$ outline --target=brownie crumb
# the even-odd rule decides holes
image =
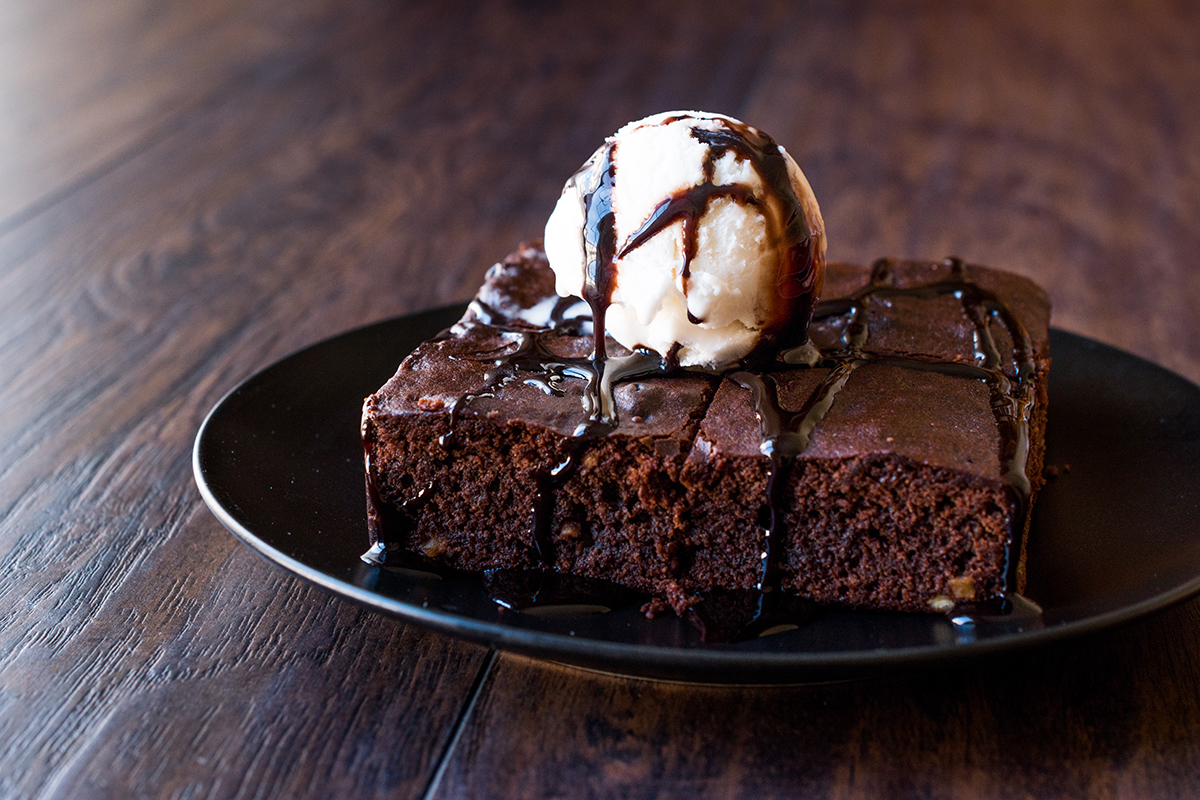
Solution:
[[[672,609],[672,605],[660,598],[655,597],[641,607],[640,611],[648,619],[654,619],[656,615],[665,611]]]

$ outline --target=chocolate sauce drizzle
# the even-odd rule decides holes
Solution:
[[[621,380],[680,371],[677,345],[665,357],[640,349],[622,357],[607,355],[605,319],[616,282],[614,263],[675,222],[682,219],[685,253],[682,275],[685,294],[696,249],[697,224],[714,198],[725,197],[756,206],[775,201],[787,210],[779,236],[785,255],[777,286],[782,301],[775,325],[768,327],[757,351],[728,377],[749,391],[760,423],[761,450],[769,465],[764,512],[768,523],[760,528],[760,560],[753,614],[730,639],[745,639],[780,622],[780,586],[786,540],[787,487],[795,459],[806,451],[812,436],[860,365],[877,363],[983,381],[988,386],[999,433],[1002,468],[1018,507],[1010,529],[1008,583],[1013,585],[1018,538],[1024,530],[1031,484],[1025,472],[1029,446],[1029,424],[1035,400],[1031,381],[1035,370],[1029,336],[1014,314],[992,293],[971,281],[960,258],[946,259],[950,278],[916,286],[897,288],[892,259],[879,259],[873,266],[868,284],[847,297],[813,304],[820,277],[820,255],[793,190],[783,154],[773,140],[750,127],[722,120],[728,130],[692,129],[692,136],[709,147],[704,164],[705,183],[663,199],[643,225],[618,248],[611,197],[617,174],[614,142],[608,142],[571,180],[586,183],[580,193],[585,222],[582,233],[586,264],[583,297],[591,310],[593,348],[588,358],[556,356],[550,346],[553,337],[578,335],[587,318],[564,316],[578,300],[561,298],[542,325],[508,317],[477,299],[471,306],[475,323],[490,326],[506,341],[500,348],[469,357],[492,362],[479,388],[458,396],[449,408],[449,428],[438,440],[445,449],[455,448],[455,426],[462,409],[479,397],[494,397],[501,388],[519,379],[551,395],[562,396],[566,379],[584,380],[583,416],[556,465],[536,478],[530,533],[532,547],[545,570],[558,566],[552,533],[555,495],[572,473],[584,442],[611,433],[618,425],[613,389]],[[976,364],[869,352],[869,312],[873,298],[935,298],[947,295],[956,296],[972,325]],[[775,372],[807,367],[825,368],[829,372],[799,411],[787,412],[780,402]],[[753,164],[772,198],[757,197],[747,186],[713,184],[716,161],[730,150]],[[839,348],[821,352],[807,338],[809,321],[849,315]],[[429,487],[401,505],[392,524],[411,531],[413,515],[428,498]],[[992,328],[997,321],[1007,330],[1015,352],[1007,364],[999,351]],[[369,481],[371,446],[364,430]],[[762,358],[764,351],[778,356],[773,361]],[[371,507],[383,508],[375,495]],[[373,530],[383,522],[372,519]]]
[[[786,540],[787,487],[795,460],[807,450],[812,436],[858,368],[870,362],[982,381],[988,386],[999,435],[1002,470],[1019,509],[1012,519],[1008,552],[1008,585],[1014,585],[1015,556],[1025,525],[1030,485],[1026,471],[1029,425],[1035,401],[1031,379],[1035,370],[1029,336],[1014,314],[995,295],[971,280],[961,259],[949,258],[944,263],[951,273],[946,279],[902,288],[896,286],[893,259],[879,259],[872,267],[869,283],[847,297],[823,301],[815,307],[814,320],[848,316],[839,347],[820,351],[810,343],[778,353],[777,361],[731,372],[728,377],[749,391],[760,424],[761,450],[769,465],[761,538],[759,574],[748,614],[743,597],[706,600],[690,616],[705,633],[705,641],[736,641],[754,637],[779,625],[808,618],[813,612],[811,604],[796,603],[780,589]],[[561,397],[566,378],[585,380],[585,415],[557,465],[537,477],[531,523],[531,545],[545,570],[557,568],[552,528],[556,492],[572,474],[584,443],[616,428],[611,389],[622,380],[651,373],[668,374],[680,370],[677,359],[640,351],[621,357],[608,356],[598,367],[594,353],[586,358],[555,357],[548,344],[553,336],[578,335],[579,317],[566,324],[550,319],[543,328],[530,328],[493,311],[477,318],[510,341],[502,348],[472,356],[493,360],[480,389],[462,395],[452,407],[452,415],[475,398],[494,395],[504,385],[519,379]],[[929,299],[953,295],[973,325],[974,363],[869,352],[871,300],[875,299],[914,298]],[[829,370],[799,411],[788,411],[781,404],[776,373],[805,367]],[[400,506],[391,524],[410,531],[413,517],[429,495],[429,487]],[[1014,347],[1010,361],[1001,355],[992,326],[996,323],[1004,327]],[[453,426],[441,440],[445,447],[454,447]],[[368,461],[371,437],[363,433]]]
[[[756,630],[769,614],[772,595],[778,593],[787,530],[785,517],[788,507],[786,488],[794,459],[807,449],[812,432],[832,406],[835,398],[861,360],[840,362],[832,369],[800,412],[787,412],[780,404],[776,379],[769,373],[758,374],[744,371],[732,373],[729,378],[751,392],[753,404],[760,421],[761,437],[760,451],[767,457],[769,464],[765,506],[770,523],[760,529],[760,568],[756,588],[760,598],[759,606],[749,627]]]
[[[701,184],[678,191],[660,201],[644,223],[627,238],[617,253],[617,258],[624,257],[677,221],[682,221],[684,257],[681,273],[682,293],[687,297],[690,283],[691,266],[698,249],[698,223],[707,211],[711,200],[722,197],[759,208],[777,250],[781,255],[776,277],[776,305],[760,339],[759,350],[795,345],[805,341],[819,275],[819,244],[809,227],[791,180],[786,157],[773,139],[750,126],[732,120],[716,119],[724,128],[716,131],[694,126],[689,134],[707,147],[702,166],[704,180]],[[765,195],[758,195],[746,184],[713,184],[717,162],[729,152],[750,163],[764,183]],[[688,309],[686,318],[694,324],[704,323]],[[774,204],[782,210],[778,221],[768,207]],[[663,124],[691,118],[679,116],[666,119]],[[615,145],[609,143],[609,158]]]
[[[612,192],[616,175],[615,153],[617,144],[610,141],[603,150],[602,160],[591,169],[592,184],[582,196],[585,223],[582,229],[585,266],[582,296],[591,308],[594,328],[593,359],[598,373],[603,370],[606,354],[605,331],[606,312],[612,300],[616,275],[613,267],[616,257],[615,214],[612,207]]]
[[[1031,380],[1035,371],[1029,335],[1008,307],[992,293],[969,280],[963,260],[950,257],[943,262],[951,271],[950,279],[904,288],[895,287],[894,260],[881,258],[873,265],[869,284],[848,297],[820,303],[815,310],[814,319],[849,315],[840,348],[803,361],[811,366],[829,368],[829,372],[799,412],[786,412],[779,401],[777,384],[770,373],[735,372],[729,377],[750,391],[760,425],[763,453],[769,460],[767,500],[771,526],[762,530],[761,566],[757,589],[765,599],[778,589],[786,529],[782,518],[788,507],[784,490],[793,461],[807,449],[810,438],[857,367],[867,363],[877,363],[983,381],[988,386],[1000,439],[1000,455],[1004,481],[1010,487],[1017,509],[1010,524],[1006,569],[1007,585],[1014,585],[1019,538],[1024,532],[1031,486],[1026,470],[1029,445],[1029,425],[1035,401]],[[976,364],[917,357],[878,354],[864,351],[869,339],[869,311],[872,297],[930,299],[947,295],[956,296],[972,325]],[[994,319],[1005,327],[1013,343],[1013,379],[1006,372],[991,326]],[[760,604],[759,617],[766,613],[766,605]],[[795,364],[784,352],[783,363]]]
[[[695,257],[698,245],[697,222],[706,213],[710,200],[719,197],[729,197],[748,205],[758,205],[758,201],[746,186],[740,185],[713,185],[712,180],[715,163],[711,149],[704,160],[704,183],[668,197],[657,206],[643,225],[631,235],[618,254],[623,258],[662,230],[678,220],[683,221],[684,261],[681,270],[682,291],[686,299],[690,285],[691,264]],[[687,317],[692,324],[702,324],[704,320],[697,317],[688,308]]]
[[[1005,482],[1014,490],[1021,503],[1031,494],[1031,485],[1025,470],[1029,447],[1029,424],[1034,404],[1032,380],[1036,369],[1031,342],[1027,331],[1008,307],[995,294],[969,280],[963,260],[952,256],[943,262],[951,271],[950,279],[904,288],[895,288],[893,272],[894,264],[890,259],[881,259],[873,265],[870,284],[847,298],[819,304],[814,317],[820,319],[849,311],[854,315],[843,338],[846,350],[825,356],[832,364],[849,360],[887,364],[983,381],[989,388],[1001,440],[1000,456]],[[932,299],[951,294],[960,301],[965,314],[972,323],[976,364],[922,358],[911,356],[900,357],[866,353],[862,351],[868,340],[867,314],[871,297]],[[1013,355],[1007,365],[1013,370],[1013,378],[1004,371],[1005,363],[998,349],[992,329],[993,320],[1003,325],[1013,344]]]
[[[549,329],[567,335],[579,335],[585,324],[590,324],[592,318],[588,315],[579,315],[567,317],[567,313],[580,304],[578,298],[570,297],[558,297],[545,320],[525,321],[523,325],[518,325],[509,317],[476,297],[467,307],[477,322],[505,332],[526,332],[532,330],[538,331]],[[454,331],[452,327],[439,338],[446,338]]]

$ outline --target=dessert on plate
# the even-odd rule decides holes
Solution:
[[[645,592],[681,613],[725,592],[749,596],[760,630],[781,597],[861,609],[945,612],[963,604],[998,602],[1021,588],[1027,516],[1040,482],[1046,407],[1049,305],[1045,293],[1023,277],[950,259],[939,261],[880,260],[869,267],[825,262],[825,236],[817,203],[799,167],[770,137],[732,118],[697,112],[670,112],[625,125],[568,181],[541,242],[528,243],[493,267],[460,322],[406,357],[393,378],[363,404],[371,562],[411,553],[464,571],[531,570],[607,581]]]

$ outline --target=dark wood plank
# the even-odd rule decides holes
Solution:
[[[785,25],[788,34],[768,53],[745,112],[788,147],[808,175],[825,215],[831,257],[865,263],[880,255],[937,258],[950,254],[1028,274],[1048,289],[1054,305],[1053,323],[1135,352],[1200,382],[1200,333],[1191,310],[1200,298],[1200,274],[1192,267],[1200,247],[1196,153],[1200,151],[1200,123],[1190,109],[1200,107],[1200,14],[1194,5],[1113,2],[1098,4],[978,3],[948,9],[909,3],[807,6]]]
[[[0,230],[90,179],[161,133],[173,115],[210,98],[228,86],[301,57],[346,10],[347,4],[323,0],[292,4],[219,0],[166,6],[146,0],[105,0],[93,3],[49,0],[35,3],[7,3],[0,12],[0,156]]]
[[[512,656],[501,656],[437,788],[434,797],[551,798],[555,797],[756,798],[818,797],[1125,798],[1180,798],[1200,794],[1200,701],[1194,689],[1200,675],[1200,601],[1119,630],[1028,653],[862,681],[798,687],[703,687],[611,677]]]
[[[4,661],[8,699],[0,734],[6,745],[0,764],[0,795],[21,797],[316,796],[367,797],[419,797],[446,747],[485,652],[358,609],[292,579],[280,579],[277,569],[249,554],[201,513],[141,560],[140,574],[89,595],[80,587],[74,608],[42,610],[36,627],[28,625]],[[164,563],[205,564],[160,581]]]

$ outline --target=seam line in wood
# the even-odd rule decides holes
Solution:
[[[481,693],[484,682],[490,673],[499,653],[495,648],[490,648],[476,675],[471,687],[439,757],[429,782],[420,796],[424,800],[430,800],[436,793],[449,763],[451,757],[466,726],[466,722],[470,717]]]

